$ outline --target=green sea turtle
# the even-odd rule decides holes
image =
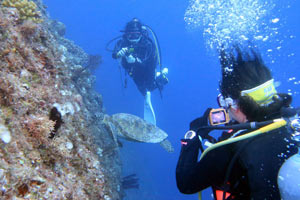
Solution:
[[[167,151],[171,153],[175,151],[172,145],[169,140],[167,140],[168,135],[162,130],[156,126],[151,124],[144,120],[134,115],[126,113],[118,113],[111,116],[105,115],[104,119],[104,123],[108,126],[114,137],[115,141],[117,141],[116,135],[130,141],[150,143],[158,143]]]

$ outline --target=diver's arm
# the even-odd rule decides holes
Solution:
[[[177,163],[176,172],[176,178],[177,186],[180,192],[183,193],[188,194],[192,194],[197,192],[209,186],[209,184],[205,184],[205,183],[199,185],[197,180],[196,179],[196,174],[198,177],[198,175],[202,173],[202,172],[197,170],[197,162],[199,151],[199,145],[201,145],[199,140],[197,136],[190,140],[189,139],[181,140],[182,144],[181,152]]]
[[[180,192],[186,194],[192,194],[198,192],[211,186],[222,185],[225,175],[228,164],[230,160],[230,152],[227,148],[222,151],[218,151],[218,153],[209,153],[204,156],[199,162],[198,159],[200,140],[195,136],[192,140],[182,140],[182,142],[187,142],[182,147],[179,159],[177,164],[176,171],[176,178],[177,186]]]
[[[145,47],[145,51],[147,52],[145,52],[143,57],[139,57],[139,59],[140,59],[142,63],[151,63],[156,62],[154,63],[158,62],[156,61],[157,59],[155,53],[155,46],[151,39],[146,39],[144,44],[143,44]]]
[[[112,54],[112,58],[114,59],[118,59],[120,57],[117,55],[118,53],[122,48],[122,46],[123,40],[119,40],[115,46]]]
[[[116,53],[114,51],[112,54],[112,58],[115,59],[117,59]]]

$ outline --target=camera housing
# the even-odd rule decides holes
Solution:
[[[209,121],[210,125],[216,126],[215,125],[227,124],[230,120],[229,115],[225,109],[223,108],[219,108],[217,109],[212,109],[209,114]]]

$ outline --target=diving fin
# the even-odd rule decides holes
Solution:
[[[144,98],[144,120],[145,120],[150,123],[154,125],[156,125],[156,119],[154,111],[152,106],[151,99],[151,94],[148,90]]]

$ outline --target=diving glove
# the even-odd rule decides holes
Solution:
[[[204,126],[208,126],[208,118],[209,114],[212,109],[213,108],[208,108],[204,113],[202,117],[197,118],[190,123],[190,130],[192,130],[194,131],[203,138],[207,138],[209,133],[212,130],[206,129],[199,129],[199,128]]]
[[[162,75],[162,76],[166,76],[168,73],[168,68],[163,68],[161,72],[156,72],[156,77],[158,77]]]
[[[168,73],[168,68],[163,68],[162,70],[162,74],[166,76]]]
[[[117,57],[120,58],[120,57],[124,57],[128,51],[128,49],[129,48],[125,47],[123,48],[117,53]]]
[[[135,63],[136,62],[136,58],[134,56],[130,55],[125,57],[127,58],[126,59],[128,63]]]

